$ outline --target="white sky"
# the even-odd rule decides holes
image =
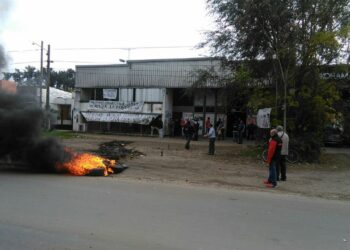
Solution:
[[[11,7],[0,21],[0,41],[9,57],[7,70],[11,71],[15,68],[22,68],[28,65],[40,68],[40,53],[38,46],[32,45],[33,41],[40,45],[40,41],[44,41],[44,47],[51,45],[51,58],[54,62],[51,67],[55,70],[62,70],[84,64],[107,64],[120,63],[118,59],[128,59],[128,50],[57,50],[64,48],[116,48],[194,46],[203,40],[203,32],[213,27],[211,19],[207,14],[205,0],[66,0],[0,0],[0,3],[10,2]],[[206,50],[197,50],[191,47],[189,48],[155,49],[131,49],[129,59],[180,58],[204,56],[210,56]],[[28,52],[22,50],[34,50]]]

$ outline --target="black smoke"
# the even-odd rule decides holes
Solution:
[[[23,164],[34,170],[44,172],[55,172],[55,163],[64,161],[67,156],[62,145],[58,141],[53,138],[45,138],[41,136],[43,119],[45,119],[45,116],[41,109],[38,108],[38,105],[32,97],[22,95],[8,94],[0,91],[0,159],[10,160],[15,166],[17,162]]]

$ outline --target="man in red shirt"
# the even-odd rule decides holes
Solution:
[[[207,120],[205,122],[205,130],[206,128],[205,133],[207,133],[209,132],[211,122],[210,121],[210,117],[207,117]]]
[[[279,163],[281,153],[282,141],[280,137],[279,137],[277,133],[278,132],[276,129],[272,129],[270,132],[271,137],[269,141],[268,152],[266,163],[270,164],[269,165],[269,175],[268,179],[263,182],[266,184],[266,187],[273,188],[277,186],[277,181],[276,168]]]

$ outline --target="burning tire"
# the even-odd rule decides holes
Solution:
[[[95,169],[90,169],[88,173],[84,175],[87,176],[105,176],[105,169],[103,168],[93,168]]]

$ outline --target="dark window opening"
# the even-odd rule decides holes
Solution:
[[[203,111],[203,107],[201,106],[196,106],[195,108],[195,112],[198,113],[204,112]]]
[[[103,100],[103,89],[99,88],[95,88],[91,93],[91,100]]]
[[[190,97],[189,95],[185,93],[185,89],[174,89],[173,96],[173,105],[176,106],[193,106],[194,100],[193,96],[191,95]]]

